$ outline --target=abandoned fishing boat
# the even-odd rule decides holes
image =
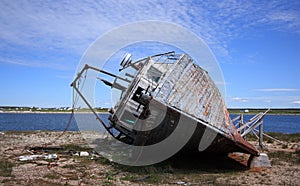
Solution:
[[[89,69],[105,74],[114,78],[113,82],[98,77],[104,84],[110,87],[117,98],[109,112],[109,122],[106,123],[99,118],[98,119],[105,128],[114,138],[131,145],[138,146],[146,146],[155,144],[161,142],[173,133],[179,123],[183,121],[183,125],[195,125],[195,129],[188,141],[181,150],[224,154],[232,152],[241,152],[257,156],[259,151],[248,142],[244,140],[231,120],[224,101],[217,87],[207,72],[195,63],[188,54],[177,54],[173,51],[144,58],[133,62],[130,54],[127,54],[121,62],[121,67],[118,75],[87,65],[83,68],[73,82],[72,85],[79,94],[84,98],[80,91],[76,86],[76,82],[83,73]],[[202,148],[198,145],[203,140],[210,143]],[[85,101],[89,108],[93,109],[86,100]],[[185,135],[183,130],[181,135]],[[93,111],[96,117],[97,113]]]

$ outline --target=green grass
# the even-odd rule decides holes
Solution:
[[[164,162],[153,165],[145,166],[128,166],[117,164],[113,164],[112,170],[113,168],[114,172],[118,172],[120,171],[125,173],[123,177],[119,178],[122,180],[125,180],[138,183],[142,182],[155,184],[164,183],[164,180],[166,180],[166,174],[171,173],[173,173],[173,170],[168,162]]]
[[[12,174],[12,169],[15,165],[15,164],[9,161],[5,160],[0,160],[0,176],[6,177],[10,177],[12,176],[11,172]]]
[[[272,160],[272,164],[277,165],[275,164],[280,164],[280,162],[286,162],[294,164],[300,164],[300,152],[299,150],[295,152],[294,153],[281,151],[271,152],[268,153],[269,156]]]
[[[72,153],[83,151],[85,151],[90,152],[94,150],[88,146],[84,145],[72,144],[64,144],[66,145],[56,146],[46,146],[48,147],[38,146],[30,147],[29,149],[31,150],[43,152],[50,154],[53,153],[65,154],[70,155]]]
[[[68,164],[63,166],[62,167],[62,168],[71,169],[76,169],[77,165],[75,164]]]
[[[85,146],[74,144],[68,144],[60,146],[62,149],[60,150],[65,151],[92,151],[93,149],[91,147]]]
[[[171,158],[160,163],[152,165],[147,166],[135,167],[120,165],[117,164],[112,167],[115,169],[125,173],[121,179],[133,182],[141,183],[160,184],[166,184],[175,182],[180,181],[192,183],[203,184],[212,184],[216,183],[216,179],[221,176],[224,177],[228,177],[236,174],[247,168],[239,164],[237,167],[237,163],[231,159],[222,157],[198,156],[194,157],[179,157]]]
[[[288,134],[281,133],[275,132],[267,132],[265,133],[280,140],[286,142],[300,142],[300,133]]]
[[[31,184],[31,185],[35,185],[50,186],[67,186],[71,185],[66,182],[68,181],[64,182],[59,182],[61,183],[56,182],[54,183],[49,180],[39,179],[35,179],[33,184]],[[30,185],[29,183],[25,184],[28,185]]]
[[[267,132],[265,133],[281,141],[286,142],[298,142],[299,144],[300,140],[300,133],[288,134],[281,133],[275,132]],[[248,141],[250,141],[257,140],[257,139],[254,134],[249,133],[246,137]],[[264,136],[264,141],[268,143],[272,143],[274,141]]]

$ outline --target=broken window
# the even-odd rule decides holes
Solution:
[[[150,80],[151,80],[156,83],[158,83],[159,80],[162,75],[162,72],[155,68],[156,67],[151,66],[147,72],[147,76],[149,79]]]

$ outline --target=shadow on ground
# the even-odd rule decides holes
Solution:
[[[190,155],[184,154],[180,154],[172,157],[160,163],[152,165],[146,166],[136,167],[132,167],[121,165],[116,165],[115,168],[124,171],[139,174],[149,174],[153,173],[158,174],[170,173],[179,174],[203,173],[208,174],[227,173],[232,174],[230,173],[240,172],[248,170],[248,167],[232,158],[231,158],[226,155],[222,155],[202,154],[197,154]]]

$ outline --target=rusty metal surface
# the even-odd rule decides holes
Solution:
[[[179,60],[175,63],[173,68],[168,71],[166,76],[154,93],[154,98],[168,105],[176,108],[196,118],[204,121],[227,134],[234,134],[234,128],[231,123],[229,117],[224,101],[218,89],[214,83],[208,75],[208,73],[193,63],[192,59],[191,59],[186,55],[182,55]]]
[[[232,140],[241,148],[251,154],[257,154],[257,150],[240,136],[233,124],[231,120],[223,99],[217,87],[206,71],[193,63],[192,59],[190,59],[188,55],[181,55],[174,65],[174,67],[169,69],[164,79],[154,93],[154,98],[172,107],[174,107],[190,115],[190,116],[204,121],[218,130],[224,132],[225,135]]]
[[[122,100],[115,107],[116,112],[123,112],[117,115],[122,115],[126,110],[137,115],[141,115],[141,110],[137,109],[138,105],[135,101],[132,100],[132,93],[136,91],[138,87],[151,90],[151,94],[155,100],[171,108],[175,108],[179,111],[189,115],[192,119],[200,121],[206,125],[208,125],[216,131],[232,141],[240,148],[249,153],[255,155],[258,153],[255,148],[241,137],[234,126],[230,118],[223,98],[217,87],[209,76],[207,72],[193,62],[193,61],[188,55],[184,54],[183,55],[163,56],[152,57],[146,58],[140,61],[141,67],[136,75],[136,76],[126,92],[124,92]],[[130,129],[130,125],[123,123],[124,126]]]

